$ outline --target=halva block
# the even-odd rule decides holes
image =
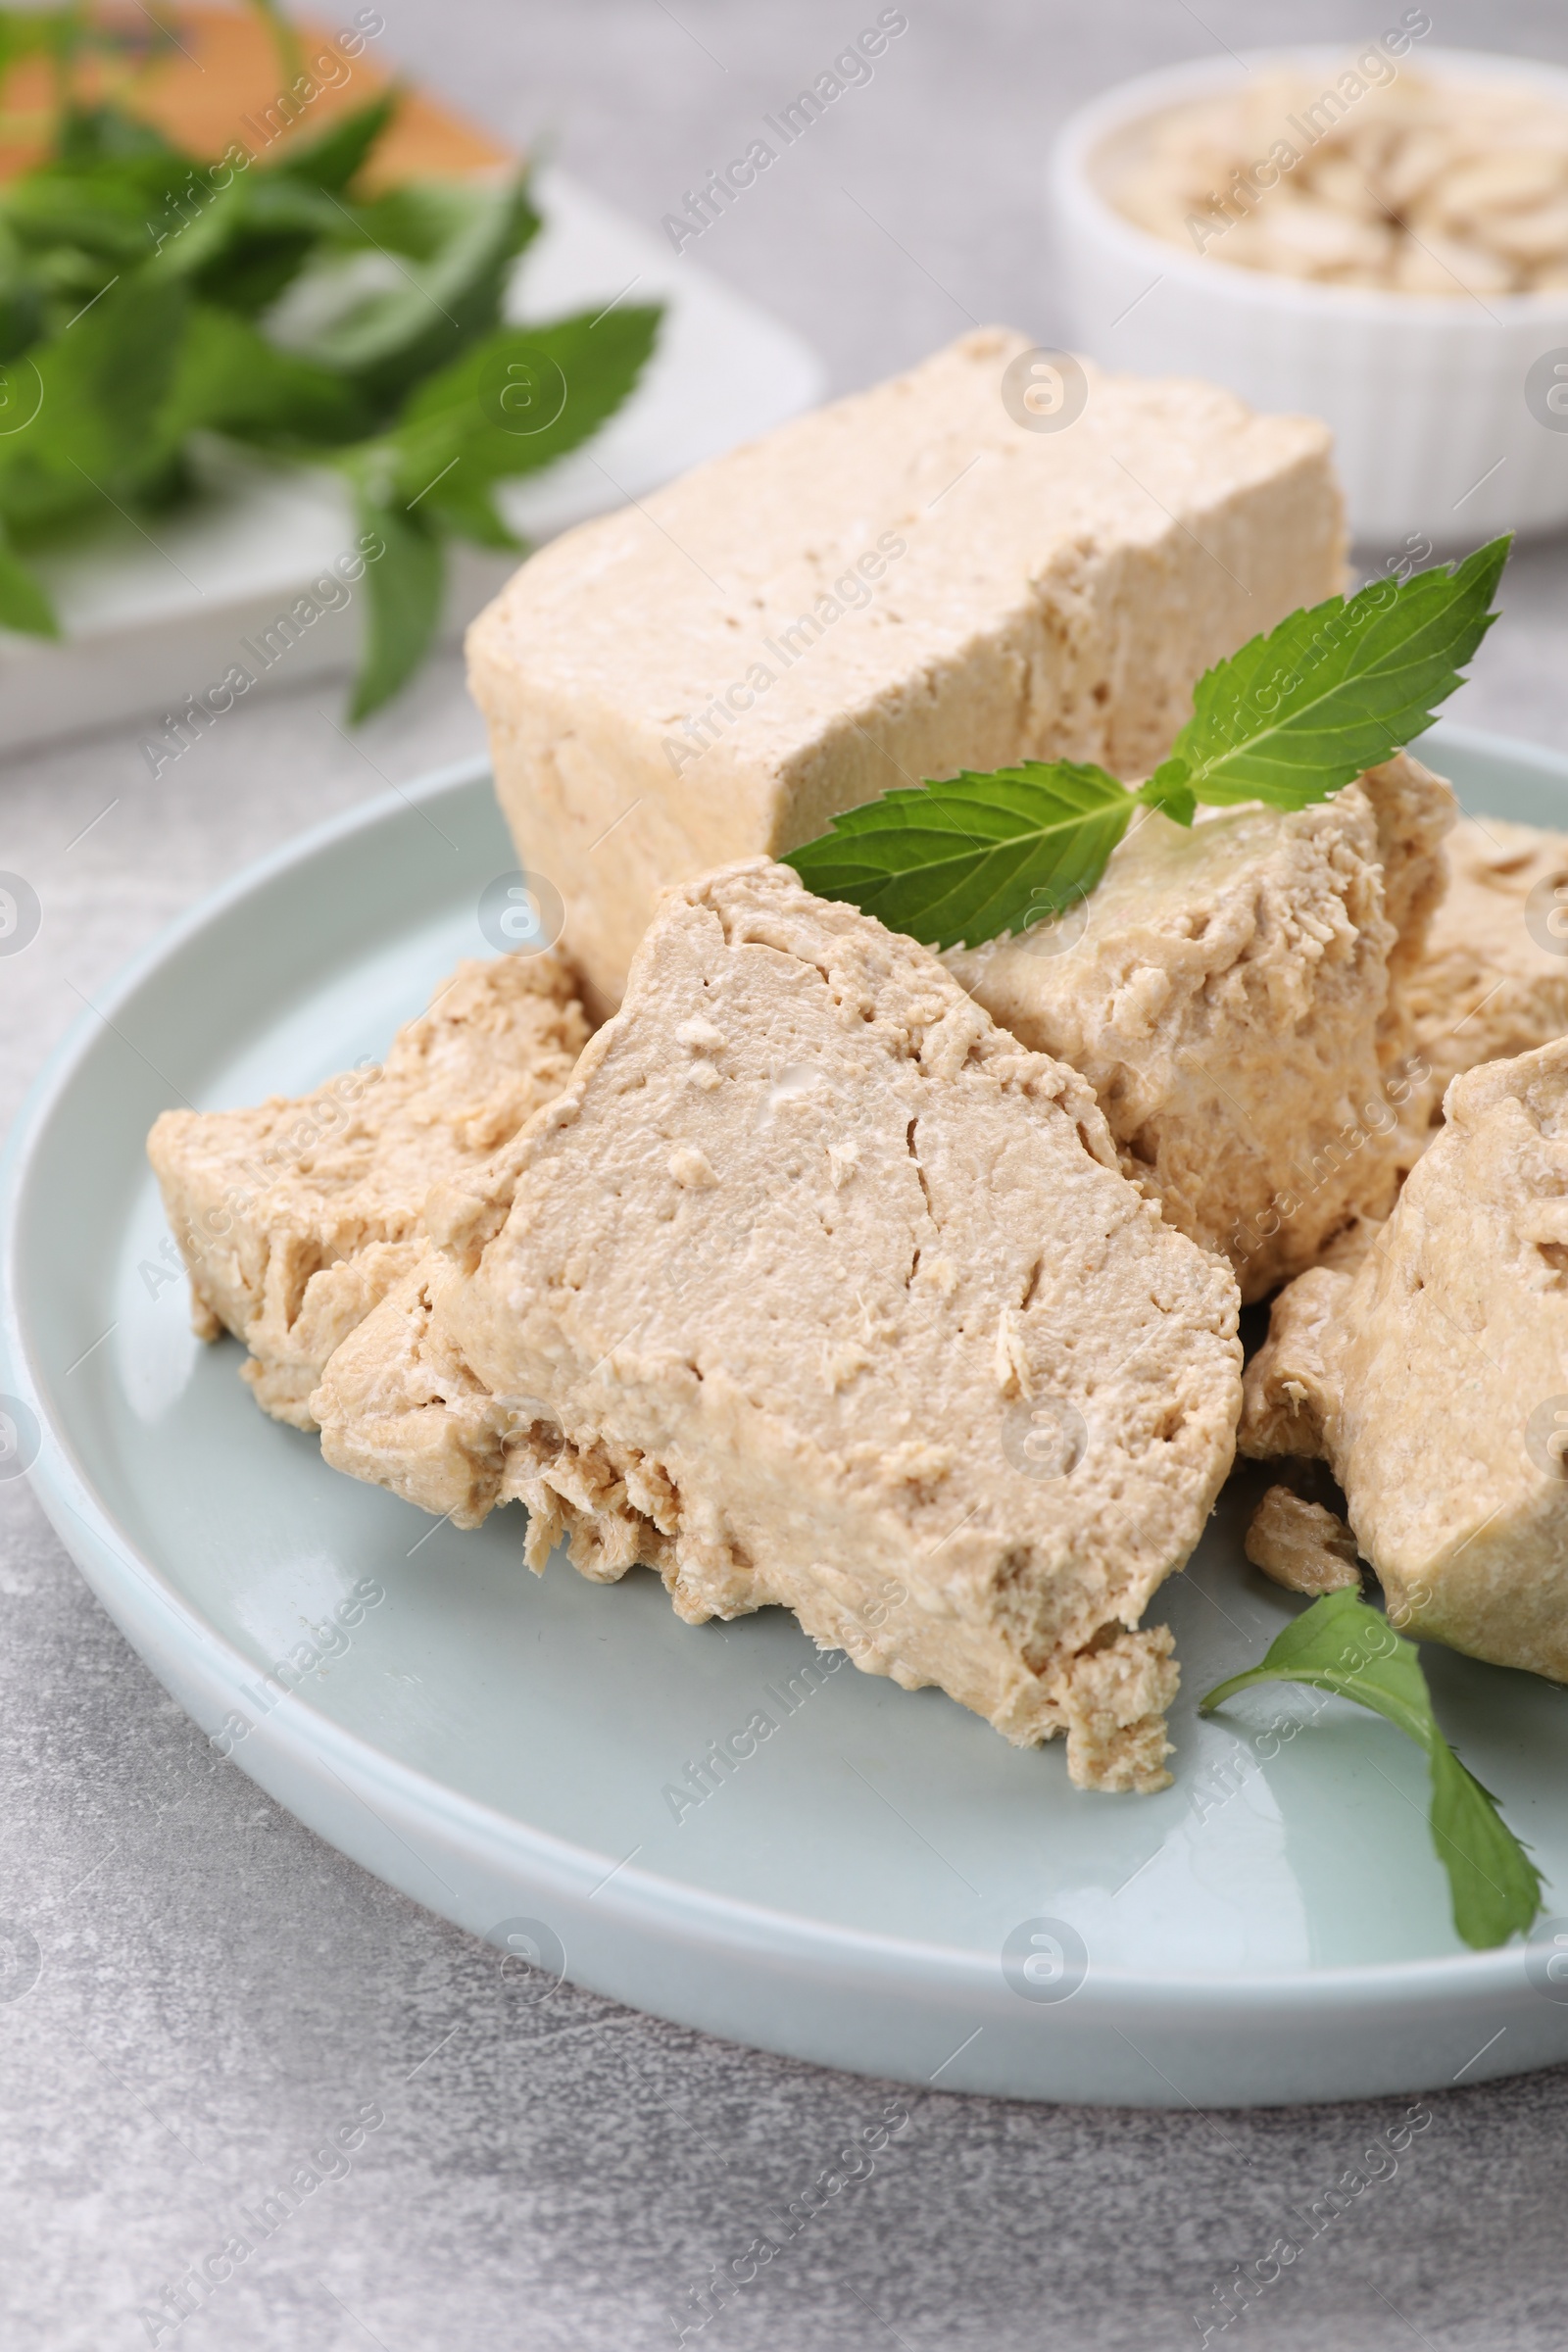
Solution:
[[[1092,1084],[1130,1175],[1159,1196],[1170,1223],[1231,1261],[1248,1301],[1310,1265],[1345,1229],[1388,1215],[1401,1172],[1399,1122],[1414,1095],[1407,981],[1444,886],[1443,838],[1454,816],[1449,786],[1403,754],[1330,798],[1297,812],[1254,807],[1203,816],[1191,829],[1142,811],[1096,890],[1062,916],[944,958],[981,1004],[1028,1045],[1072,1063]]]
[[[1352,1274],[1322,1267],[1303,1275],[1274,1302],[1269,1341],[1248,1368],[1242,1449],[1252,1456],[1323,1455],[1341,1485],[1359,1549],[1382,1579],[1392,1619],[1401,1629],[1482,1658],[1568,1680],[1568,1039],[1457,1076],[1447,1090],[1446,1122],[1409,1175],[1395,1211]]]
[[[303,1099],[271,1097],[260,1106],[216,1112],[171,1111],[160,1116],[149,1137],[149,1154],[190,1276],[195,1327],[207,1339],[226,1328],[250,1350],[243,1372],[266,1411],[304,1430],[314,1428],[307,1403],[330,1352],[422,1252],[421,1209],[430,1185],[478,1165],[564,1086],[589,1031],[568,970],[548,953],[463,963],[435,993],[429,1010],[400,1030],[383,1063],[343,1073]]]
[[[661,886],[751,853],[777,857],[825,831],[833,814],[892,788],[1036,756],[1099,760],[1129,781],[1152,769],[1188,713],[1200,672],[1293,610],[1342,587],[1345,526],[1326,427],[1312,418],[1255,415],[1231,394],[1200,382],[1110,376],[1085,365],[1084,399],[1036,416],[1027,405],[1028,338],[992,328],[970,334],[903,376],[794,421],[535,553],[468,632],[469,684],[489,723],[495,778],[524,866],[546,873],[566,901],[565,944],[601,1010],[615,1004]]]
[[[582,1574],[608,1582],[638,1561],[656,1567],[689,1621],[786,1605],[815,1641],[909,1687],[935,1683],[1020,1744],[1066,1734],[1069,1771],[1082,1787],[1147,1789],[1165,1784],[1164,1712],[1177,1683],[1168,1631],[1140,1628],[1151,1595],[1195,1545],[1230,1461],[1240,1394],[1236,1285],[1225,1263],[1192,1245],[1121,1175],[1105,1120],[1080,1077],[998,1029],[929,952],[850,907],[812,899],[788,870],[758,858],[671,891],[636,955],[622,1009],[588,1044],[568,1088],[483,1170],[434,1189],[426,1209],[433,1250],[335,1352],[313,1401],[327,1460],[469,1527],[514,1496],[528,1504],[527,1557],[537,1569],[563,1538]]]

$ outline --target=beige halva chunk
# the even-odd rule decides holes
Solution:
[[[1356,1221],[1387,1216],[1399,1179],[1398,1106],[1410,1094],[1405,985],[1444,885],[1443,837],[1454,816],[1450,788],[1404,754],[1324,802],[1296,812],[1251,808],[1210,816],[1189,829],[1152,812],[1119,845],[1098,889],[1067,916],[944,958],[983,1005],[1028,1045],[1071,1062],[1092,1084],[1130,1175],[1158,1194],[1171,1224],[1230,1259],[1248,1301],[1313,1263],[1329,1239]]]
[[[243,1373],[267,1412],[305,1431],[314,1428],[307,1401],[331,1351],[423,1252],[421,1209],[432,1182],[463,1179],[562,1089],[589,1033],[568,970],[556,956],[466,962],[434,995],[429,1010],[400,1030],[382,1065],[346,1072],[301,1100],[273,1096],[258,1107],[215,1112],[167,1111],[150,1132],[148,1150],[191,1281],[195,1327],[204,1338],[231,1331],[251,1351]]]
[[[1410,1174],[1394,1213],[1353,1275],[1322,1268],[1303,1275],[1275,1301],[1269,1342],[1249,1367],[1242,1449],[1256,1456],[1322,1454],[1341,1484],[1359,1548],[1383,1581],[1392,1619],[1403,1629],[1479,1657],[1568,1680],[1568,1040],[1460,1075],[1448,1089],[1446,1122]]]
[[[1342,1519],[1324,1506],[1299,1496],[1287,1487],[1276,1485],[1268,1488],[1247,1530],[1244,1546],[1248,1560],[1280,1587],[1313,1598],[1335,1591],[1360,1587],[1355,1540]]]
[[[1446,842],[1449,887],[1433,919],[1424,953],[1412,976],[1408,994],[1415,1051],[1429,1073],[1412,1103],[1407,1128],[1407,1165],[1441,1124],[1444,1094],[1454,1075],[1486,1062],[1514,1057],[1568,1033],[1568,837],[1489,816],[1460,818]]]
[[[589,1043],[570,1086],[481,1177],[431,1194],[432,1256],[338,1349],[313,1401],[328,1461],[469,1527],[512,1496],[528,1503],[527,1558],[538,1569],[563,1536],[580,1572],[608,1582],[641,1561],[660,1570],[679,1613],[692,1622],[784,1604],[815,1640],[910,1688],[935,1683],[1020,1744],[1066,1733],[1070,1774],[1081,1787],[1151,1789],[1166,1782],[1164,1713],[1177,1684],[1168,1630],[1137,1630],[1152,1593],[1195,1545],[1231,1457],[1239,1393],[1236,1286],[1224,1264],[1190,1245],[1118,1172],[1111,1139],[1084,1082],[996,1028],[928,952],[851,908],[813,900],[788,871],[759,858],[670,892],[636,956],[622,1010]]]
[[[1311,418],[1256,416],[1231,394],[1200,382],[1106,376],[1090,367],[1083,412],[1059,429],[1032,429],[1026,336],[991,328],[968,335],[906,374],[800,419],[701,467],[649,498],[566,534],[533,556],[468,632],[469,684],[489,723],[495,779],[524,863],[549,874],[567,902],[565,941],[599,1009],[613,1006],[661,887],[748,854],[781,855],[825,831],[832,815],[894,787],[1036,756],[1100,760],[1127,779],[1152,770],[1188,714],[1200,672],[1289,612],[1343,586],[1343,515],[1326,427]]]
[[[1406,1083],[1391,1087],[1391,1098],[1399,1102],[1396,1174],[1401,1184],[1443,1124],[1444,1097],[1453,1076],[1491,1061],[1513,1057],[1568,1033],[1568,837],[1501,819],[1460,816],[1444,844],[1448,882],[1399,994],[1407,1020]],[[1320,1261],[1353,1273],[1378,1233],[1382,1217],[1370,1211],[1326,1243]]]

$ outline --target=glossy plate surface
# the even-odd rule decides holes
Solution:
[[[1549,1944],[1471,1955],[1456,1940],[1426,1825],[1425,1764],[1389,1726],[1267,1689],[1199,1725],[1196,1694],[1258,1656],[1294,1606],[1247,1567],[1240,1548],[1251,1489],[1234,1481],[1194,1563],[1157,1597],[1183,1662],[1175,1786],[1154,1799],[1103,1798],[1071,1790],[1059,1744],[1023,1754],[935,1690],[907,1693],[851,1668],[804,1678],[818,1654],[782,1611],[694,1630],[677,1621],[651,1572],[597,1588],[557,1561],[541,1581],[522,1569],[517,1505],[466,1535],[325,1469],[314,1441],[265,1420],[238,1380],[239,1348],[196,1343],[141,1143],[154,1115],[181,1099],[213,1108],[304,1089],[384,1046],[460,956],[486,953],[475,915],[481,890],[515,861],[482,770],[467,767],[373,805],[252,869],[162,937],[83,1017],[29,1098],[4,1162],[1,1375],[36,1492],[104,1603],[169,1688],[246,1771],[323,1837],[420,1901],[536,1960],[539,1998],[559,1972],[636,2005],[805,2058],[950,2088],[1133,2104],[1275,2102],[1435,2087],[1568,2057],[1568,2008],[1546,1972]],[[1568,1910],[1568,1717],[1560,1693],[1534,1679],[1427,1651],[1444,1725],[1547,1872],[1549,1911]],[[1475,810],[1568,826],[1568,760],[1448,727],[1429,750]],[[676,1808],[665,1791],[760,1711],[777,1726],[701,1803]]]

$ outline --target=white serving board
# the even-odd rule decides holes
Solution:
[[[335,476],[228,457],[213,466],[211,495],[184,512],[139,524],[114,514],[51,549],[36,564],[63,619],[59,643],[0,630],[0,750],[124,720],[151,719],[222,677],[241,650],[356,540],[347,502]],[[520,261],[508,315],[539,319],[616,299],[667,303],[660,343],[636,394],[592,441],[542,475],[505,490],[500,502],[516,530],[535,543],[611,509],[808,407],[822,395],[823,368],[809,346],[752,303],[560,172],[546,167],[535,177],[545,227]],[[361,613],[358,600],[319,618],[258,682],[262,689],[348,668],[357,658]],[[516,560],[457,545],[452,553],[446,632],[459,631],[507,578]]]

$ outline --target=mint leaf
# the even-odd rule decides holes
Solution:
[[[47,597],[24,565],[4,536],[0,532],[0,627],[24,633],[57,638],[61,634],[56,616]]]
[[[1476,551],[1454,569],[1439,564],[1396,585],[1388,579],[1293,614],[1204,674],[1195,692],[1194,715],[1178,735],[1167,767],[1180,765],[1198,801],[1220,806],[1254,800],[1293,809],[1324,798],[1425,732],[1493,623],[1492,600],[1512,542],[1504,536]]]
[[[1543,1881],[1527,1850],[1502,1822],[1495,1797],[1465,1768],[1439,1735],[1429,1751],[1432,1786],[1431,1827],[1435,1845],[1448,1875],[1456,1932],[1472,1948],[1485,1949],[1505,1941],[1514,1930],[1526,1935],[1543,1907]]]
[[[58,74],[84,40],[86,29],[76,9],[44,10],[8,8],[0,9],[0,82],[8,75],[17,65],[39,54],[53,58]]]
[[[551,321],[506,328],[489,335],[416,390],[388,437],[399,486],[411,501],[428,494],[456,530],[466,530],[475,492],[493,482],[537,471],[583,443],[619,408],[636,383],[653,349],[663,312],[660,306],[628,306],[598,315],[585,312]]]
[[[175,373],[158,416],[158,430],[175,447],[190,430],[220,431],[261,446],[295,449],[349,439],[365,431],[368,419],[351,383],[270,343],[249,321],[234,313],[201,304],[193,307]]]
[[[1442,566],[1298,612],[1205,673],[1195,690],[1195,711],[1167,758],[1134,795],[1095,766],[1035,761],[893,792],[833,818],[831,832],[784,858],[818,896],[846,901],[931,946],[980,943],[1051,916],[1096,886],[1138,803],[1189,827],[1199,803],[1220,806],[1256,800],[1289,810],[1325,798],[1424,731],[1495,617],[1490,604],[1512,541],[1505,536],[1475,552],[1454,569]]]
[[[290,86],[303,70],[304,58],[298,33],[279,0],[249,0],[254,12],[269,27],[272,36],[275,59],[284,87]]]
[[[119,52],[74,4],[36,24],[0,4],[0,64],[47,53],[61,65],[54,156],[0,186],[0,366],[14,364],[26,414],[12,409],[0,437],[0,628],[53,631],[50,603],[28,567],[33,543],[88,517],[126,516],[202,493],[195,436],[215,433],[295,459],[335,462],[385,552],[366,572],[367,631],[354,715],[378,708],[406,680],[432,640],[441,613],[445,539],[455,534],[512,554],[526,552],[497,504],[496,484],[547,466],[590,437],[626,400],[653,348],[662,311],[621,304],[518,329],[500,323],[516,257],[541,225],[522,173],[507,184],[424,179],[360,198],[363,172],[401,101],[393,90],[242,172],[183,151],[117,101],[77,103],[66,70],[90,47]],[[274,0],[265,1],[275,29],[292,39]],[[534,366],[547,400],[528,391]]]
[[[398,111],[402,94],[393,88],[336,121],[314,139],[287,145],[273,168],[277,172],[330,193],[342,194],[362,169]]]
[[[31,529],[77,513],[101,508],[105,497],[134,495],[134,485],[168,462],[155,422],[177,369],[189,315],[187,292],[173,280],[151,285],[132,277],[109,288],[77,323],[27,355],[42,385],[36,414],[26,425],[0,443],[0,513],[7,521]]]
[[[1139,789],[1137,797],[1146,806],[1158,810],[1189,829],[1195,820],[1197,800],[1187,779],[1184,763],[1168,759]]]
[[[201,209],[191,218],[191,198],[172,204],[150,229],[158,245],[158,267],[192,273],[205,300],[249,317],[260,317],[287,289],[333,235],[344,209],[337,196],[274,168],[251,171],[201,202]]]
[[[447,181],[408,181],[341,207],[332,233],[333,246],[347,250],[391,252],[425,261],[432,259],[470,216],[470,191]]]
[[[45,332],[45,302],[43,289],[22,265],[14,244],[0,223],[0,365],[24,352]]]
[[[385,703],[407,682],[430,647],[439,624],[445,582],[445,563],[441,542],[415,514],[363,479],[354,486],[359,531],[378,533],[385,552],[367,565],[365,636],[349,714],[355,724]]]
[[[149,154],[94,157],[80,162],[44,165],[5,187],[2,200],[6,220],[22,246],[31,253],[56,255],[72,251],[100,258],[109,266],[96,274],[100,286],[118,266],[140,264],[155,246],[159,224],[175,229],[183,217],[172,203],[200,174],[200,167],[176,150],[161,148]]]
[[[1342,1591],[1315,1601],[1279,1635],[1259,1665],[1215,1687],[1199,1703],[1204,1716],[1241,1690],[1267,1681],[1297,1681],[1334,1692],[1381,1714],[1423,1747],[1428,1756],[1432,1783],[1431,1826],[1434,1842],[1448,1876],[1455,1932],[1472,1948],[1491,1948],[1528,1931],[1542,1907],[1543,1882],[1526,1849],[1501,1821],[1495,1799],[1459,1761],[1439,1731],[1417,1649],[1352,1591]]]
[[[470,475],[461,465],[444,475],[430,495],[429,503],[432,513],[450,533],[491,550],[514,554],[527,554],[529,545],[513,530],[495,505],[492,485]]]
[[[441,191],[450,215],[448,233],[429,259],[399,262],[393,286],[351,300],[341,315],[312,339],[303,356],[354,377],[384,411],[397,403],[421,379],[450,364],[470,344],[496,327],[514,258],[539,226],[524,176],[502,188],[457,188]],[[345,206],[344,233],[353,233],[353,216]]]
[[[986,774],[965,771],[951,779],[894,792],[835,816],[831,834],[788,854],[784,859],[819,897],[852,903],[890,927],[939,948],[981,941],[1045,920],[1093,890],[1137,808],[1138,800],[1098,765],[1029,761]]]
[[[439,621],[444,575],[440,534],[447,531],[513,552],[519,544],[493,504],[492,483],[546,466],[588,437],[624,401],[652,346],[662,314],[656,307],[591,316],[586,313],[547,324],[500,330],[417,388],[393,430],[337,457],[353,485],[363,527],[380,532],[388,554],[366,571],[368,599],[366,647],[350,711],[356,721],[380,706],[407,680],[429,646]],[[500,400],[513,362],[527,366],[532,390],[554,368],[561,406],[540,430],[515,432]]]
[[[55,154],[58,162],[74,165],[118,161],[176,153],[172,143],[157,125],[128,114],[111,102],[93,106],[68,105],[56,129]]]

